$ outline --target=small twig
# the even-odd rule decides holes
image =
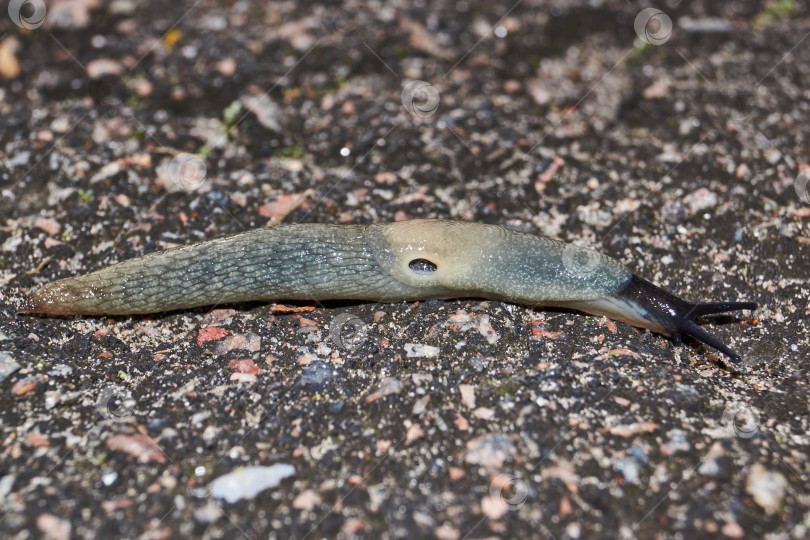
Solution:
[[[43,267],[49,263],[54,257],[51,255],[45,257],[36,268],[29,270],[24,273],[27,275],[33,275],[41,271]],[[5,285],[9,283],[19,276],[19,274],[15,273],[0,277],[0,285]]]
[[[48,264],[53,258],[53,255],[49,255],[43,259],[37,267],[31,270],[26,271],[27,276],[28,275],[33,275],[41,271],[44,266]]]

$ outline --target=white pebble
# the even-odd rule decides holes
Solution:
[[[270,466],[249,466],[221,476],[212,481],[210,485],[212,497],[225,499],[229,503],[233,503],[241,499],[252,499],[264,490],[278,486],[282,480],[291,476],[295,473],[295,467],[288,464],[281,463]]]

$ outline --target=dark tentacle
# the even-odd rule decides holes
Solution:
[[[694,323],[695,319],[702,316],[740,310],[755,310],[758,304],[751,302],[692,303],[685,301],[641,278],[633,276],[627,285],[617,293],[617,297],[643,308],[647,312],[644,316],[670,336],[676,345],[681,345],[683,335],[689,336],[723,353],[736,363],[741,361],[739,356],[716,338],[703,330]]]
[[[692,311],[692,318],[732,311],[745,310],[753,310],[757,308],[757,304],[752,302],[719,302],[717,303],[705,303],[693,304]]]
[[[741,360],[740,356],[734,352],[716,338],[703,330],[693,322],[685,320],[680,323],[679,332],[690,336],[718,350],[730,358],[734,362],[738,364]],[[680,335],[678,335],[678,341],[680,341]],[[673,333],[673,341],[675,335]]]

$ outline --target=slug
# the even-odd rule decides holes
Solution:
[[[42,286],[23,301],[19,312],[64,315],[122,315],[155,313],[214,304],[279,300],[361,300],[387,302],[474,297],[527,305],[569,308],[614,319],[669,336],[677,346],[686,334],[722,352],[736,363],[741,357],[695,324],[696,317],[731,311],[757,309],[754,302],[689,303],[632,274],[621,262],[597,252],[539,236],[513,231],[499,226],[449,220],[419,219],[409,221],[363,225],[292,224],[258,229],[153,253],[121,262],[82,276],[63,279]]]

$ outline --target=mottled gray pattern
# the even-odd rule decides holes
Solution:
[[[417,294],[398,283],[379,267],[362,237],[363,227],[306,224],[265,228],[159,252],[122,262],[77,278],[70,278],[52,283],[35,292],[31,299],[34,304],[64,305],[64,312],[79,313],[132,314],[255,300],[301,299],[306,300],[398,298]]]
[[[413,279],[417,274],[408,268],[408,250],[413,240],[399,241],[406,232],[402,224],[348,225],[301,224],[264,228],[155,253],[116,264],[81,277],[64,279],[47,285],[35,292],[23,310],[57,313],[108,314],[135,314],[256,300],[326,300],[345,299],[391,301],[434,298],[471,297],[501,299],[519,303],[561,305],[568,301],[595,299],[615,292],[631,275],[619,262],[598,253],[541,237],[519,233],[495,226],[440,220],[417,220],[410,222],[411,233],[442,248],[436,280],[420,282]]]

